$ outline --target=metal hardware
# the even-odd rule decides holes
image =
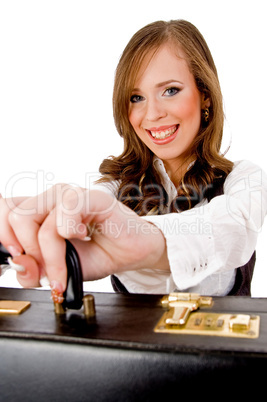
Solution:
[[[28,301],[22,301],[4,300],[0,300],[0,315],[6,314],[9,315],[18,315],[20,314],[30,307],[31,303]]]
[[[213,301],[211,297],[204,297],[197,294],[183,293],[173,293],[163,297],[161,301],[162,306],[167,310],[163,315],[153,331],[161,333],[178,334],[205,335],[244,338],[258,338],[259,332],[260,316],[244,314],[235,314],[215,313],[208,311],[196,311],[203,307],[208,308],[213,305]]]
[[[161,301],[163,307],[167,308],[170,307],[178,305],[176,304],[183,305],[190,306],[191,309],[194,310],[198,309],[201,306],[210,306],[213,304],[212,299],[212,297],[200,296],[199,294],[193,293],[170,293],[170,294],[163,297]]]
[[[189,317],[191,311],[190,308],[181,306],[182,307],[174,307],[169,310],[166,315],[165,319],[165,323],[168,325],[184,325]]]
[[[229,324],[230,329],[238,331],[239,330],[248,330],[250,326],[250,316],[248,315],[244,315],[238,314],[240,315],[235,315],[230,317]]]
[[[94,296],[92,295],[87,295],[83,297],[84,310],[84,314],[86,318],[91,318],[95,317],[96,313],[95,306]]]
[[[61,303],[55,303],[54,301],[54,310],[56,315],[61,315],[65,314],[66,310],[65,309],[62,305]]]
[[[95,317],[96,313],[95,305],[94,296],[90,294],[88,294],[83,297],[83,311],[86,318],[91,318]],[[54,303],[54,310],[56,315],[61,315],[65,314],[68,309],[63,306],[63,304],[59,303]]]

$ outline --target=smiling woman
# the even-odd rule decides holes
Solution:
[[[105,160],[99,169],[103,175],[102,183],[112,180],[116,183],[116,196],[139,215],[150,216],[150,222],[159,225],[165,235],[171,272],[179,265],[188,272],[193,272],[187,283],[189,287],[195,284],[194,290],[206,293],[225,294],[239,287],[233,284],[241,271],[244,289],[240,284],[239,292],[249,292],[254,260],[253,252],[255,246],[254,239],[246,256],[240,254],[240,247],[235,243],[239,235],[245,239],[244,235],[235,231],[231,211],[227,211],[227,189],[235,193],[234,187],[230,189],[228,185],[229,181],[239,181],[238,166],[223,156],[220,151],[223,132],[224,118],[222,96],[216,68],[211,53],[201,33],[189,22],[181,20],[168,22],[160,21],[147,25],[135,34],[126,47],[118,65],[115,80],[113,101],[115,121],[119,134],[124,138],[124,151],[120,156]],[[193,233],[187,231],[187,236],[181,236],[180,230],[172,246],[165,226],[172,230],[177,222],[192,228],[187,209],[194,208],[195,219],[202,219],[202,223],[209,223],[211,228],[209,239],[213,239],[213,256],[208,258],[204,249],[209,246],[205,242],[203,233]],[[149,275],[139,273],[125,273],[117,275],[130,290],[147,292],[149,288]],[[174,286],[184,290],[182,276],[178,275]],[[244,164],[240,168],[251,172],[259,168]],[[199,267],[205,267],[202,280],[196,278]],[[225,232],[216,229],[219,221],[224,226]],[[227,242],[219,240],[220,236],[229,238]],[[245,263],[249,263],[247,268],[239,268]],[[261,190],[266,197],[266,187]],[[215,197],[225,193],[225,198]],[[180,213],[174,216],[169,212]],[[166,283],[166,279],[162,278],[162,283]],[[205,209],[198,209],[205,204]],[[237,237],[231,238],[233,232]]]

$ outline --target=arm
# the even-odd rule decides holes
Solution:
[[[22,284],[26,286],[37,286],[41,275],[40,271],[45,271],[51,281],[59,281],[64,289],[66,279],[65,254],[65,245],[63,238],[72,239],[82,259],[84,279],[97,279],[115,273],[123,279],[131,272],[130,282],[145,291],[149,288],[149,293],[167,291],[162,284],[172,278],[179,290],[196,285],[213,273],[231,270],[247,262],[255,248],[258,231],[262,224],[267,208],[267,177],[257,166],[241,162],[228,177],[225,184],[225,194],[212,200],[209,204],[178,214],[171,214],[141,218],[110,196],[99,191],[88,192],[83,189],[57,186],[42,195],[26,200],[20,204],[18,208],[11,212],[8,220],[17,241],[23,249],[37,261],[39,270],[31,273],[32,282],[28,276]],[[98,229],[93,233],[91,242],[83,242],[86,232],[86,223]],[[1,225],[0,239],[6,247],[6,238]],[[28,211],[32,211],[32,216],[28,216]]]
[[[14,263],[18,258],[20,264],[25,266],[27,272],[32,277],[18,274],[18,279],[23,282],[23,286],[37,286],[41,276],[47,275],[51,283],[63,292],[66,285],[65,238],[70,239],[74,242],[81,259],[84,279],[91,280],[98,279],[116,272],[121,272],[125,270],[137,270],[145,266],[153,267],[159,265],[169,269],[166,253],[166,246],[164,237],[158,228],[145,221],[110,195],[102,191],[95,190],[89,191],[64,185],[58,185],[41,195],[24,200],[7,214],[6,222],[6,230],[2,227],[0,239],[7,248],[10,241],[26,253],[26,255],[15,256]],[[33,268],[28,266],[28,256],[33,257],[37,265]],[[92,230],[90,241],[83,241],[87,234],[87,224]],[[7,231],[11,233],[10,237],[6,235]]]

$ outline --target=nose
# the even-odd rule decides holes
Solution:
[[[167,113],[164,107],[160,101],[160,100],[155,99],[151,99],[147,101],[146,110],[146,115],[145,117],[148,122],[157,121],[164,117],[166,117]]]

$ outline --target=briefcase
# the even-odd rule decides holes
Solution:
[[[79,310],[55,311],[49,291],[32,289],[18,289],[0,288],[0,401],[164,401],[194,400],[198,398],[209,400],[258,397],[265,393],[267,366],[267,300],[244,297],[202,297],[196,294],[178,293],[167,295],[143,295],[103,293],[85,294],[83,307]]]

